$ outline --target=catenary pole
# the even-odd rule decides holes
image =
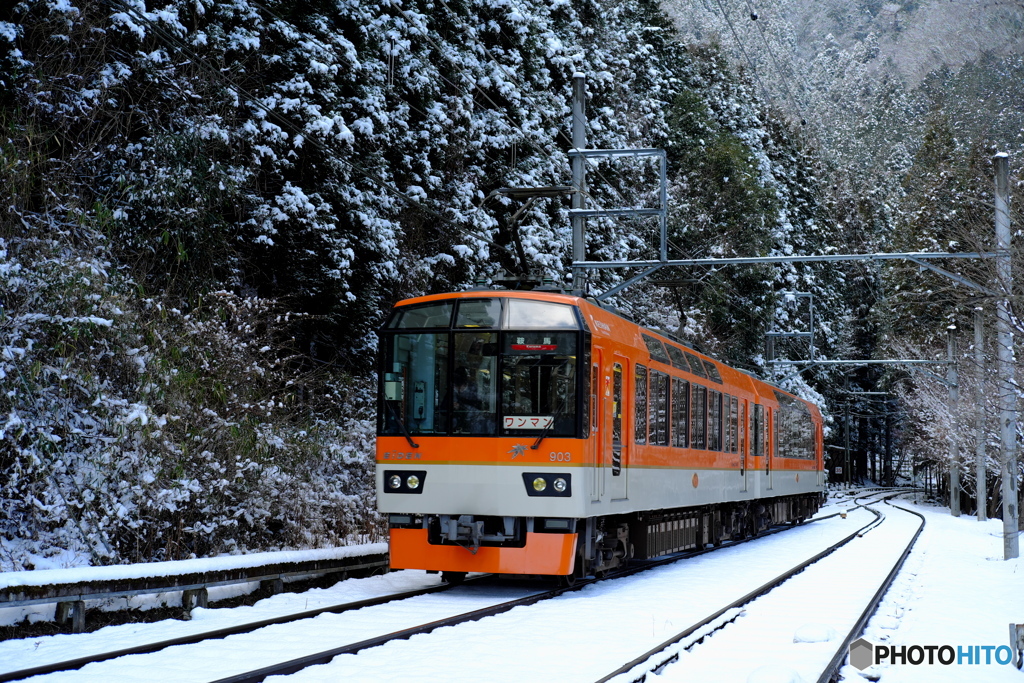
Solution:
[[[983,405],[983,395],[982,386],[985,375],[983,316],[983,310],[981,306],[974,308],[974,351],[976,378],[974,395],[975,401],[975,464],[977,520],[982,521],[987,521],[987,471],[986,462],[985,411]]]
[[[587,147],[585,109],[585,76],[581,73],[575,73],[573,77],[572,120],[572,145],[577,150],[583,150]],[[575,191],[571,200],[571,209],[585,209],[586,181],[586,159],[582,156],[573,156],[572,161],[572,185]],[[573,257],[574,263],[586,261],[585,238],[586,217],[574,213],[571,220]],[[575,295],[584,295],[584,269],[573,267],[573,290]]]
[[[1017,491],[1016,409],[1016,388],[1009,303],[1012,292],[1012,277],[1010,255],[1011,236],[1008,206],[1009,183],[1008,172],[1008,153],[999,153],[994,156],[995,176],[995,219],[997,250],[997,288],[1001,294],[997,301],[997,354],[999,385],[1002,512],[1005,560],[1019,558]]]
[[[961,516],[960,494],[959,443],[955,428],[957,417],[959,400],[958,379],[958,374],[955,362],[956,354],[956,326],[950,326],[947,330],[947,359],[950,363],[947,367],[948,399],[948,404],[950,416],[950,427],[952,431],[949,440],[949,479],[950,507],[951,515],[957,517]]]

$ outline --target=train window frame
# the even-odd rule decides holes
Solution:
[[[395,308],[385,326],[385,330],[421,330],[425,331],[450,329],[456,306],[456,300],[449,299],[434,301]],[[421,314],[429,308],[447,308],[447,320],[444,324],[418,325],[410,325],[404,324],[411,314]],[[431,322],[439,322],[444,316],[440,312],[426,319]]]
[[[414,436],[440,436],[450,434],[450,417],[451,367],[453,352],[451,334],[446,330],[412,328],[383,336],[386,344],[379,369],[379,403],[381,407],[378,411],[377,432],[379,436],[399,436],[407,433]],[[429,354],[433,361],[429,368],[421,363],[413,362],[413,354]],[[404,361],[396,360],[400,350],[410,354],[410,359]],[[433,345],[421,345],[422,337],[434,337]],[[418,375],[410,371],[414,366],[421,369]],[[417,418],[415,414],[419,410],[423,410],[423,418]],[[424,430],[423,424],[432,424],[431,428]]]
[[[772,453],[779,457],[779,420],[780,410],[777,409],[772,411]]]
[[[714,382],[720,384],[724,383],[716,365],[712,361],[704,359],[703,362],[709,379]]]
[[[578,308],[570,304],[511,297],[506,297],[502,328],[506,330],[513,330],[532,331],[539,330],[555,332],[585,329],[582,325]],[[529,314],[540,315],[544,312],[557,314],[539,321]]]
[[[690,372],[690,367],[682,349],[670,344],[665,344],[665,347],[670,359],[670,364],[675,368],[682,370],[686,372]]]
[[[691,383],[690,415],[690,447],[697,450],[707,450],[707,396],[708,388],[701,384]]]
[[[669,446],[668,424],[669,398],[669,374],[651,368],[649,375],[648,406],[649,435],[648,440],[650,445]]]
[[[622,446],[623,442],[622,425],[623,405],[623,366],[620,362],[615,362],[612,369],[613,377],[612,428],[612,442],[613,446]]]
[[[647,334],[641,333],[642,338],[644,342],[652,360],[666,364],[671,364],[669,357],[665,349],[665,345],[659,340]]]
[[[686,351],[683,351],[690,365],[690,373],[707,380],[707,375],[702,362],[700,358],[694,354]]]
[[[739,441],[740,469],[741,475],[744,474],[747,466],[747,449],[746,451],[747,442],[746,438],[747,432],[747,412],[746,408],[747,402],[744,400],[739,400]]]
[[[722,426],[723,422],[722,407],[722,392],[712,389],[708,389],[708,427],[707,450],[718,452],[723,451],[723,445],[722,441],[723,433]]]
[[[739,453],[739,399],[735,396],[729,396],[730,402],[730,411],[731,449],[731,453]]]
[[[690,382],[682,378],[672,376],[671,381],[671,413],[672,417],[670,428],[671,433],[670,444],[677,448],[689,448],[689,416],[690,394]]]
[[[764,406],[761,404],[754,404],[752,412],[752,435],[751,433],[752,448],[754,457],[764,457],[763,425],[764,419]]]
[[[588,335],[572,330],[517,330],[501,331],[498,358],[498,389],[499,403],[497,436],[534,438],[540,435],[576,438],[585,433],[584,429],[589,419],[589,403],[587,397],[589,373],[585,369],[589,362],[589,349],[580,347],[589,344]],[[543,382],[540,376],[545,368],[551,368],[543,381],[547,391],[556,393],[543,395],[557,406],[553,409],[551,427],[539,428],[508,424],[508,419],[520,416],[548,416],[538,403],[542,395],[524,395],[517,387],[525,382],[532,389],[534,381]],[[557,388],[553,385],[560,380],[572,395],[570,399],[557,403]],[[558,422],[571,416],[572,429],[552,429]],[[560,359],[571,361],[562,366],[541,360],[546,355],[555,360]],[[522,375],[525,369],[526,380],[517,380],[514,386],[510,386],[508,377]],[[513,359],[536,360],[533,366],[528,364],[520,368],[521,363]],[[510,406],[526,403],[518,410],[510,410]],[[571,377],[559,370],[571,369]],[[460,330],[454,334],[465,334],[467,330]],[[534,379],[534,369],[539,374]]]
[[[485,330],[496,330],[502,327],[504,303],[503,297],[471,297],[457,300],[457,306],[453,316],[453,329],[461,331],[478,329]],[[490,324],[486,324],[486,319],[482,318],[477,319],[472,322],[463,322],[463,317],[472,314],[464,313],[464,310],[480,305],[487,306],[497,306],[497,311],[486,311],[490,319]]]
[[[503,403],[499,391],[501,368],[499,349],[499,331],[487,328],[459,328],[450,335],[450,362],[451,366],[449,415],[450,419],[448,434],[452,436],[494,436],[499,432],[499,415],[503,413]]]
[[[648,371],[646,366],[641,364],[634,364],[634,443],[640,445],[646,445],[648,441],[648,402],[649,392]]]

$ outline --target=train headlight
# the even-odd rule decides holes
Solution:
[[[531,497],[557,497],[568,498],[572,496],[572,484],[571,473],[555,473],[523,472],[522,477],[527,495]]]
[[[400,471],[394,470],[385,470],[383,473],[384,489],[384,493],[389,494],[422,494],[426,485],[427,471],[423,470]]]

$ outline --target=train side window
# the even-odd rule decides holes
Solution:
[[[622,365],[616,362],[613,367],[613,401],[612,408],[613,412],[612,427],[612,437],[613,445],[618,446],[622,444],[622,408],[623,388]]]
[[[671,362],[667,354],[664,346],[661,341],[645,334],[642,337],[653,360],[668,364]]]
[[[647,444],[648,396],[648,382],[647,369],[645,366],[637,364],[635,367],[635,390],[634,394],[635,408],[635,419],[634,442],[638,444]]]
[[[690,371],[690,367],[681,349],[671,345],[666,345],[666,349],[670,358],[672,367],[689,372]]]
[[[668,445],[668,398],[669,378],[667,374],[651,370],[650,375],[649,406],[650,444],[655,445]]]
[[[747,426],[746,419],[745,402],[739,402],[739,448],[741,473],[746,469],[746,440]]]
[[[690,371],[697,376],[703,378],[707,377],[704,366],[700,358],[693,354],[686,352],[685,355],[690,365]]]
[[[716,366],[710,361],[704,359],[704,366],[707,372],[707,376],[713,381],[720,384],[723,383],[722,379],[718,370]]]
[[[707,404],[707,388],[697,384],[693,385],[691,405],[691,427],[690,431],[691,447],[695,449],[705,449],[707,445],[706,440],[706,430],[707,416],[706,412]]]
[[[715,390],[709,390],[709,403],[708,407],[709,419],[708,450],[718,451],[722,451],[722,393]]]
[[[729,397],[731,404],[730,418],[731,446],[731,452],[736,454],[739,450],[739,402],[737,397]]]
[[[597,363],[592,364],[590,403],[590,433],[595,435],[598,431],[599,420],[598,411],[598,393],[600,389],[599,372],[599,367]]]
[[[752,416],[752,439],[753,455],[757,457],[764,457],[764,446],[762,426],[764,419],[764,407],[758,404],[753,407]]]
[[[686,448],[688,444],[689,424],[689,382],[678,378],[672,378],[671,424],[672,446],[682,448]]]
[[[773,413],[773,428],[772,432],[773,442],[772,454],[778,456],[779,454],[779,410],[775,410]]]

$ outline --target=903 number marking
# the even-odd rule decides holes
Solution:
[[[551,452],[548,459],[552,462],[571,462],[571,452]]]

